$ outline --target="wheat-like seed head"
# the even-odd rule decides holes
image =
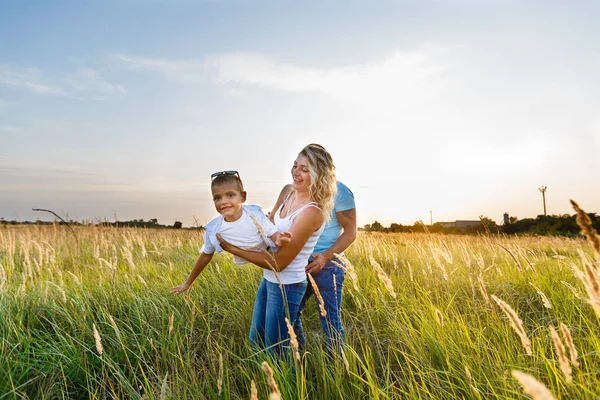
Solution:
[[[436,308],[435,311],[436,317],[439,324],[443,329],[444,322],[444,318],[443,315],[440,310]]]
[[[251,400],[258,400],[258,393],[255,382],[253,379],[251,382]]]
[[[159,400],[164,400],[166,399],[167,389],[167,383],[168,371],[165,375],[161,388],[161,390]]]
[[[493,294],[491,297],[499,306],[508,317],[512,327],[519,336],[526,351],[528,355],[532,355],[531,343],[525,332],[522,322],[517,313],[505,302]]]
[[[472,385],[472,376],[470,371],[467,365],[465,365],[465,373],[467,378],[470,384],[471,383]]]
[[[321,316],[326,317],[327,313],[325,309],[324,302],[324,301],[320,293],[318,286],[314,280],[314,279],[310,273],[307,276],[310,282],[316,297],[317,297]]]
[[[341,264],[335,260],[331,260],[332,263],[336,266],[344,270],[352,282],[353,286],[356,291],[359,291],[358,282],[358,277],[352,265],[348,263]]]
[[[528,283],[536,290],[536,291],[541,298],[544,306],[549,309],[552,309],[552,306],[550,302],[546,296],[536,285],[531,282]]]
[[[487,303],[489,304],[489,297],[486,288],[482,273],[480,272],[479,276],[478,277],[479,287],[482,295],[486,302]]]
[[[600,287],[598,283],[598,273],[595,267],[594,267],[584,259],[584,272],[582,273],[576,274],[580,279],[583,283],[585,287],[589,297],[588,302],[594,309],[598,317],[600,317]]]
[[[342,345],[340,345],[340,352],[345,368],[347,373],[350,374],[350,368],[349,363],[346,356],[344,351]]]
[[[93,326],[93,333],[95,341],[96,348],[99,355],[102,355],[103,353],[103,347],[101,341],[101,337],[94,323]]]
[[[397,294],[395,293],[393,285],[391,280],[376,260],[371,256],[370,255],[370,260],[371,264],[378,274],[378,276],[383,283],[386,288],[393,298],[397,298]]]
[[[174,314],[173,312],[169,318],[169,325],[168,332],[169,336],[170,336],[173,329],[174,321]]]
[[[533,400],[555,400],[555,398],[545,385],[536,379],[532,376],[523,372],[516,370],[511,371],[513,377],[518,380],[522,387],[524,392],[532,396]]]
[[[265,240],[268,239],[268,238],[263,228],[257,218],[250,214],[248,214],[254,224],[258,230],[260,234]]]
[[[572,382],[572,370],[570,366],[569,362],[565,353],[565,349],[555,328],[550,324],[549,328],[556,352],[561,370],[564,374],[566,383],[569,384]]]
[[[281,400],[281,394],[279,390],[278,386],[274,378],[273,371],[267,362],[263,361],[261,365],[262,369],[266,373],[267,377],[267,385],[271,388],[271,392],[268,400]]]
[[[218,389],[218,395],[220,396],[222,390],[223,378],[224,371],[223,362],[223,358],[222,353],[219,353],[219,375],[217,383]]]
[[[592,245],[597,257],[600,257],[600,238],[597,233],[592,224],[591,220],[585,211],[580,208],[578,204],[575,201],[571,200],[570,201],[577,214],[576,221]]]
[[[351,280],[353,284],[354,289],[359,292],[358,281],[358,275],[357,275],[354,267],[347,258],[341,255],[334,253],[334,256],[343,263],[343,265],[334,260],[330,260],[333,264],[343,269],[347,273]]]
[[[294,351],[294,353],[296,360],[300,361],[301,358],[299,352],[299,344],[294,330],[292,325],[287,317],[285,317],[285,320],[288,331],[288,333],[290,337],[290,343]]]
[[[582,298],[577,291],[572,285],[567,282],[561,280],[560,282],[568,288],[574,295],[577,299],[582,299]]]
[[[561,323],[560,328],[565,342],[569,351],[571,364],[576,367],[579,367],[578,354],[568,327],[563,323]]]

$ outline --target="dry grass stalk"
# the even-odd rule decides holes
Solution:
[[[598,273],[595,267],[594,267],[584,259],[584,272],[576,272],[576,276],[582,281],[587,292],[589,297],[587,301],[591,304],[595,311],[598,317],[600,317],[600,287],[598,283]]]
[[[168,386],[167,385],[168,371],[165,375],[165,376],[162,383],[160,395],[159,400],[164,400],[166,399],[167,391]]]
[[[564,374],[566,383],[569,384],[572,382],[572,370],[570,366],[569,361],[566,355],[564,347],[557,332],[554,327],[550,324],[549,328],[551,335],[555,348],[561,370]]]
[[[142,283],[145,287],[149,287],[148,286],[147,282],[143,279],[143,277],[138,274],[136,274],[138,278]]]
[[[531,282],[528,283],[536,290],[536,291],[541,298],[544,306],[549,309],[552,309],[552,306],[550,302],[546,296],[536,285]]]
[[[564,323],[561,323],[560,328],[565,342],[569,350],[570,360],[572,365],[579,368],[578,354],[573,341],[572,337],[568,328]]]
[[[499,246],[509,253],[509,254],[511,257],[515,262],[519,268],[520,271],[523,271],[523,267],[521,263],[509,249],[502,245],[498,244],[498,246]]]
[[[436,308],[435,311],[436,317],[439,324],[443,329],[444,322],[444,318],[443,315],[440,310]]]
[[[112,315],[109,314],[108,316],[112,327],[115,332],[120,341],[120,333],[117,325]]]
[[[571,291],[577,299],[582,299],[582,298],[574,287],[567,282],[561,280],[560,282],[564,285],[569,289],[571,290]]]
[[[223,357],[221,352],[219,355],[219,375],[217,383],[218,387],[218,393],[219,397],[222,391],[223,377],[224,372],[223,361]]]
[[[479,286],[481,293],[487,304],[489,304],[490,300],[489,301],[489,296],[486,289],[485,283],[483,277],[484,276],[480,273],[478,277]]]
[[[103,353],[103,347],[101,341],[101,337],[94,323],[93,326],[93,333],[95,341],[96,348],[99,355],[102,355]]]
[[[255,382],[253,379],[251,382],[251,400],[258,400],[258,393]]]
[[[0,262],[0,290],[2,290],[4,286],[7,281],[7,276],[5,270]]]
[[[261,365],[263,370],[267,376],[267,385],[271,388],[271,392],[269,396],[269,400],[281,400],[281,394],[279,390],[278,386],[274,378],[273,371],[267,362],[263,361]]]
[[[263,239],[267,240],[268,238],[263,228],[257,218],[252,215],[250,213],[248,214],[254,224],[258,230]]]
[[[335,273],[332,277],[334,290],[334,293],[337,293],[337,285],[336,276]],[[337,303],[337,296],[336,298],[336,305]]]
[[[592,222],[588,215],[579,206],[575,201],[571,200],[570,201],[577,214],[576,221],[579,226],[586,236],[588,240],[592,245],[597,257],[600,257],[600,238],[597,233],[592,224]]]
[[[371,264],[378,274],[379,279],[384,283],[384,285],[393,298],[397,298],[397,294],[395,293],[391,279],[390,279],[382,268],[376,260],[371,256],[370,255],[370,260]]]
[[[122,249],[122,255],[124,256],[128,263],[132,271],[136,269],[136,266],[133,260],[133,256],[129,248],[130,247],[123,246]]]
[[[522,321],[519,317],[517,313],[505,302],[496,296],[492,294],[492,298],[499,306],[508,317],[512,327],[516,332],[519,336],[526,351],[527,355],[532,355],[532,350],[531,343],[523,327]]]
[[[520,383],[523,388],[524,393],[528,394],[532,396],[533,400],[555,400],[555,398],[545,385],[536,379],[532,376],[523,372],[516,370],[511,371],[513,377]]]
[[[471,385],[472,383],[472,376],[470,371],[467,365],[465,365],[465,373],[468,380]]]
[[[345,368],[347,373],[350,374],[350,368],[349,363],[346,356],[342,346],[340,344],[340,352]]]
[[[288,333],[290,337],[290,343],[294,351],[294,355],[296,360],[300,361],[301,359],[299,352],[299,344],[294,330],[292,325],[287,317],[285,317],[285,320],[288,331]]]
[[[347,274],[350,278],[353,284],[354,289],[359,292],[358,281],[358,277],[354,267],[347,258],[341,255],[333,253],[337,259],[341,261],[342,265],[335,260],[331,260],[332,263],[338,267],[342,268]]]
[[[61,287],[50,281],[47,281],[49,284],[57,288],[60,292],[62,297],[63,303],[65,303],[65,305],[67,301],[66,294],[65,290]],[[1,288],[1,284],[0,286]]]
[[[76,275],[69,271],[66,271],[75,281],[77,284],[81,284],[80,280],[79,279]]]
[[[309,273],[307,276],[310,282],[316,297],[317,297],[321,316],[326,317],[327,313],[325,309],[324,302],[324,301],[321,295],[318,287],[311,274]]]
[[[168,332],[169,336],[170,336],[174,326],[174,313],[172,313],[172,314],[169,318],[169,325]]]

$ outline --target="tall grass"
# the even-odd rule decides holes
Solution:
[[[320,326],[318,304],[309,304],[303,316],[308,344],[304,354],[277,362],[251,350],[247,338],[255,293],[262,271],[250,265],[236,266],[227,255],[217,255],[185,296],[169,296],[170,288],[184,280],[192,267],[202,241],[201,232],[187,231],[86,227],[75,228],[75,236],[62,226],[0,227],[0,399],[49,398],[239,399],[251,398],[253,382],[260,400],[273,395],[275,382],[282,399],[377,399],[400,398],[431,399],[524,399],[519,370],[542,384],[557,398],[592,398],[599,392],[598,355],[600,348],[600,326],[584,284],[586,262],[595,274],[593,248],[583,239],[489,236],[468,237],[421,234],[362,234],[346,254],[353,266],[345,266],[358,279],[345,282],[343,316],[347,340],[342,356],[330,360]],[[517,314],[532,351],[530,356],[506,314],[491,297],[501,299]],[[263,361],[272,369],[274,382],[267,376]],[[565,346],[554,329],[559,326]]]

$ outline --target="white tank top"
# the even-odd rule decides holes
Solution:
[[[312,233],[304,246],[297,255],[284,270],[278,273],[279,282],[273,271],[264,269],[264,277],[268,282],[288,284],[299,283],[306,280],[306,275],[305,268],[308,263],[308,259],[312,254],[318,239],[324,230],[325,224],[324,222],[319,229]],[[316,202],[312,202],[307,204],[283,218],[279,217],[285,202],[285,200],[274,215],[274,224],[279,232],[289,231],[295,217],[301,213],[305,209],[309,207],[318,207]]]

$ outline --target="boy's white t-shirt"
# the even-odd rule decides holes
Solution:
[[[266,216],[260,207],[255,205],[242,205],[242,216],[237,220],[233,222],[229,222],[225,221],[223,216],[221,215],[210,221],[205,228],[204,243],[200,251],[206,254],[220,253],[222,249],[216,237],[217,233],[221,235],[224,240],[231,244],[244,249],[249,249],[253,247],[257,247],[266,248],[274,244],[268,238],[277,232],[277,228]],[[263,237],[251,217],[251,215],[257,220],[263,229],[267,237]],[[249,262],[241,257],[234,256],[234,262],[239,265],[246,264]]]

